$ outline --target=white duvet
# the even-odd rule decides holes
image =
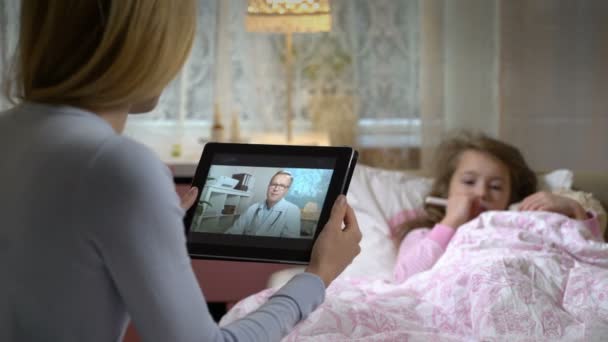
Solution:
[[[487,212],[459,229],[444,254],[432,269],[414,276],[401,285],[376,277],[341,277],[328,288],[325,302],[286,337],[285,341],[515,341],[604,341],[608,339],[608,244],[593,240],[586,226],[579,222],[558,214],[539,212]],[[276,290],[268,289],[239,302],[220,322],[226,324],[239,318],[258,307]]]

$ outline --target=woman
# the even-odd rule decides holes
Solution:
[[[144,341],[277,340],[323,301],[325,287],[348,265],[359,251],[360,234],[354,214],[342,195],[334,206],[330,220],[315,244],[308,272],[286,284],[268,303],[245,319],[220,329],[211,318],[192,269],[185,245],[182,220],[184,211],[175,192],[170,172],[149,149],[121,135],[128,113],[142,113],[153,109],[162,91],[179,70],[189,54],[195,31],[195,0],[137,0],[123,1],[101,0],[23,0],[15,82],[19,105],[0,115],[0,154],[3,158],[0,174],[0,213],[4,224],[0,233],[0,269],[4,276],[0,284],[0,340],[120,341],[130,316]]]

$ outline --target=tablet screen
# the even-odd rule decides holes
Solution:
[[[356,162],[354,149],[346,147],[306,147],[215,143],[206,145],[193,182],[200,190],[198,200],[188,212],[184,221],[187,235],[189,254],[195,258],[210,258],[297,263],[307,263],[315,240],[329,218],[332,205],[337,196],[348,188],[349,174]]]
[[[218,155],[213,159],[189,232],[194,232],[309,239],[313,237],[318,225],[320,213],[323,207],[333,172],[333,161],[328,158],[309,160],[300,158],[291,161],[289,157],[273,157],[272,166],[256,166],[246,162],[248,156],[238,155]]]

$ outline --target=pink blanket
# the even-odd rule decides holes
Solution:
[[[373,279],[338,279],[328,288],[325,302],[286,337],[284,341],[478,341],[603,341],[608,340],[608,244],[594,240],[584,224],[561,215],[542,212],[487,212],[459,229],[444,254],[431,270],[418,274],[399,284]],[[223,318],[221,324],[227,324],[255,309],[273,293],[274,289],[269,289],[242,300]]]

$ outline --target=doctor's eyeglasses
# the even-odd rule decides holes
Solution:
[[[270,183],[269,186],[269,188],[276,188],[280,190],[286,190],[290,186],[278,183]]]

